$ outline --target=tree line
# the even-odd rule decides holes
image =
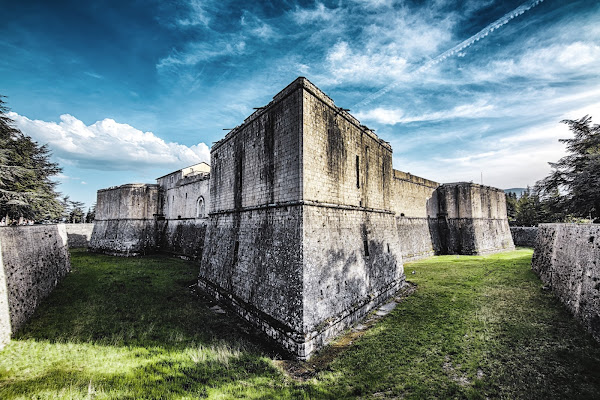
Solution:
[[[0,95],[0,224],[7,225],[34,221],[39,222],[43,221],[54,222],[62,221],[69,222],[93,222],[94,212],[93,208],[89,209],[86,215],[83,209],[84,204],[73,200],[57,191],[57,182],[51,179],[63,171],[58,164],[50,160],[51,153],[47,145],[40,145],[16,128],[13,121],[8,116],[9,109]]]
[[[535,226],[541,223],[564,222],[589,222],[600,223],[600,125],[592,123],[592,117],[586,116],[578,120],[566,120],[560,121],[568,125],[573,134],[573,138],[558,140],[566,144],[567,155],[556,162],[550,162],[552,170],[548,176],[537,182],[533,188],[528,188],[518,200],[515,193],[506,193],[507,212],[510,225],[522,226]]]

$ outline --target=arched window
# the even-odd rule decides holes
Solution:
[[[200,196],[197,201],[196,216],[197,218],[201,218],[205,217],[205,202],[203,197],[201,196]]]

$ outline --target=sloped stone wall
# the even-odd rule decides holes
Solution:
[[[160,243],[159,250],[165,252],[188,259],[195,260],[201,260],[204,247],[204,243],[207,223],[207,218],[199,218],[201,219],[170,220],[160,221],[158,224]]]
[[[510,227],[510,229],[514,244],[517,246],[530,247],[534,247],[535,245],[538,229],[537,227]]]
[[[542,224],[538,227],[538,231],[532,263],[532,269],[540,278],[591,333],[600,342],[600,225],[566,224]]]
[[[78,224],[65,224],[65,226],[68,238],[68,242],[69,248],[87,248],[93,231],[94,225],[93,223],[82,223]]]
[[[0,346],[8,341],[11,335],[20,329],[32,315],[41,302],[49,295],[59,282],[70,270],[70,257],[68,251],[67,234],[64,224],[58,225],[44,225],[12,227],[0,227]]]

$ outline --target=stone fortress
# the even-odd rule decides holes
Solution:
[[[514,249],[507,219],[505,197],[503,190],[471,183],[441,184],[392,169],[392,148],[305,78],[300,77],[276,95],[270,103],[256,111],[211,148],[211,165],[201,163],[158,178],[156,184],[131,184],[100,190],[98,194],[95,225],[89,246],[94,251],[123,255],[136,255],[162,251],[199,261],[199,287],[223,302],[298,358],[307,358],[339,333],[395,294],[405,283],[403,262],[438,254],[483,254]]]

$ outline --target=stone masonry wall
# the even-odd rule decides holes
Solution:
[[[68,252],[67,235],[64,223],[59,225],[43,225],[0,228],[0,347],[9,340],[11,335],[20,329],[32,315],[41,302],[48,296],[58,283],[70,270],[70,257]]]
[[[96,217],[93,231],[89,246],[89,250],[111,254],[130,256],[154,252],[157,248],[158,234],[155,218],[158,211],[159,189],[157,185],[137,184],[130,184],[97,191]]]
[[[415,218],[420,218],[437,217],[438,209],[437,189],[440,185],[439,183],[406,173],[398,170],[393,171],[391,208],[399,217],[403,216]]]
[[[279,206],[260,208],[239,212],[212,214],[209,219],[199,282],[199,286],[213,296],[226,302],[241,316],[252,323],[292,353],[297,353],[304,339],[302,325],[303,318],[302,299],[302,208],[298,206]]]
[[[335,106],[332,100],[309,82],[305,80],[302,92],[303,109],[303,166],[303,197],[304,201],[332,204],[339,204],[370,209],[390,210],[391,181],[393,172],[392,167],[392,151],[390,145],[379,138],[345,111]]]
[[[504,192],[500,189],[469,183],[462,182],[460,183],[444,184],[437,189],[439,209],[438,218],[438,227],[440,243],[439,254],[484,254],[514,249],[507,218]]]
[[[391,212],[377,212],[327,206],[304,206],[303,225],[304,223],[303,256],[304,265],[303,278],[304,318],[304,353],[300,356],[306,356],[327,343],[336,335],[393,295],[404,283],[404,274],[395,218]]]
[[[69,248],[87,248],[93,231],[94,223],[80,223],[78,224],[65,224],[65,226],[68,238],[68,242]]]
[[[517,246],[530,247],[534,247],[537,235],[538,229],[537,227],[510,227],[510,229],[514,244]]]
[[[432,234],[431,224],[437,222],[437,219],[431,218],[396,217],[396,221],[403,262],[408,262],[435,255],[435,250],[434,241]]]
[[[299,202],[301,195],[301,93],[293,83],[277,95],[269,105],[253,114],[211,149],[210,208],[199,280],[199,286],[212,295],[225,301],[240,315],[258,327],[292,353],[296,353],[298,344],[303,342],[302,325],[302,208]]]
[[[591,333],[600,342],[600,225],[566,224],[542,224],[538,227],[538,231],[532,263],[532,269],[546,285],[550,286],[553,292],[560,300]]]

